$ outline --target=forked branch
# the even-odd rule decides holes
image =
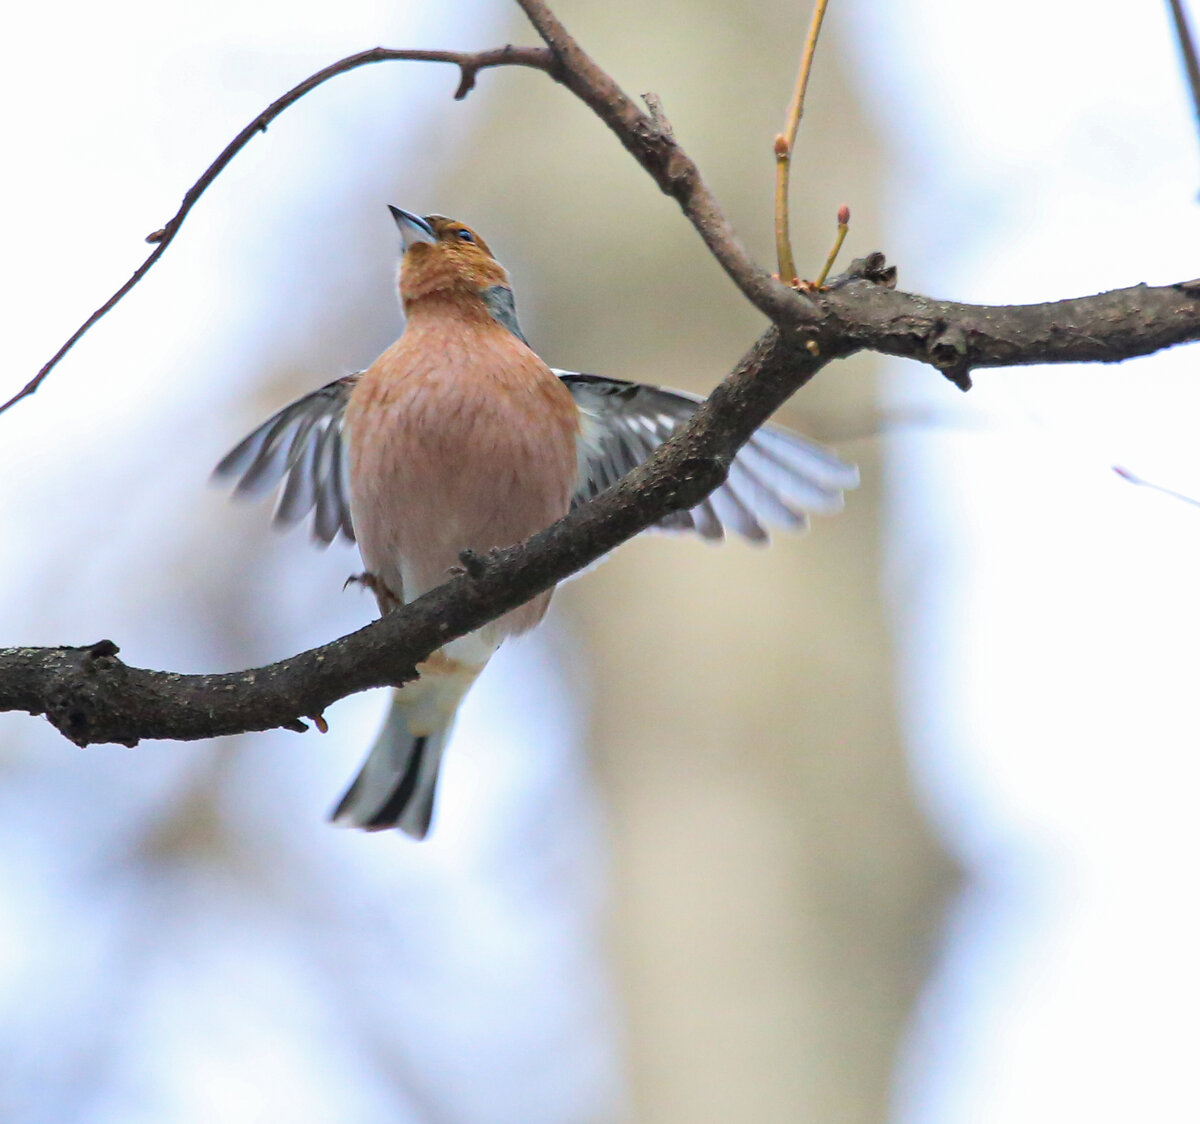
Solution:
[[[878,253],[861,260],[823,289],[804,294],[783,285],[748,255],[659,110],[646,114],[584,53],[542,0],[518,0],[547,45],[471,53],[375,49],[337,62],[288,92],[242,131],[190,191],[138,273],[72,337],[18,398],[30,393],[79,336],[138,282],[174,237],[195,201],[251,137],[312,88],[359,65],[394,59],[453,62],[463,71],[457,96],[465,95],[480,68],[515,64],[543,70],[590,106],[662,189],[676,200],[729,276],[774,324],[685,426],[646,463],[601,495],[522,545],[503,550],[397,612],[331,644],[254,671],[189,677],[123,665],[110,641],[82,648],[0,649],[0,709],[44,714],[68,737],[80,744],[109,741],[131,744],[142,738],[201,738],[276,727],[295,729],[346,694],[411,678],[415,664],[440,647],[525,602],[675,510],[692,507],[720,483],[735,452],[782,403],[829,361],[866,349],[931,364],[964,390],[975,368],[1040,363],[1115,361],[1200,338],[1200,280],[1153,288],[1142,285],[1088,297],[1031,306],[970,306],[896,291],[894,272]]]

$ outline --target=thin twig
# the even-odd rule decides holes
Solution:
[[[776,160],[775,219],[776,252],[780,280],[789,285],[796,284],[797,277],[790,239],[789,208],[788,203],[792,152],[803,112],[806,93],[818,39],[828,0],[816,0],[792,99],[788,111],[784,131],[776,137],[774,149]]]
[[[1181,0],[1168,0],[1173,19],[1173,25],[1183,60],[1185,73],[1197,122],[1198,131],[1200,131],[1200,59],[1198,59],[1196,44]]]
[[[376,48],[346,57],[311,75],[268,106],[233,139],[187,192],[178,211],[164,226],[146,237],[156,247],[127,281],[74,332],[37,374],[15,395],[0,407],[0,414],[20,400],[33,394],[53,369],[90,328],[108,313],[140,282],[172,242],[192,208],[217,177],[245,145],[295,102],[331,78],[366,65],[392,60],[449,63],[459,66],[462,75],[454,96],[459,101],[473,88],[479,70],[502,66],[522,66],[553,73],[556,64],[551,52],[543,48],[509,46],[476,52]]]
[[[1144,487],[1193,506],[1200,507],[1200,500],[1186,494],[1148,480],[1138,476],[1126,468],[1114,465],[1112,470],[1124,480],[1134,485]]]
[[[838,213],[838,221],[836,238],[819,275],[812,286],[817,289],[823,287],[840,252],[848,232],[848,226],[850,215],[848,206],[842,205]]]

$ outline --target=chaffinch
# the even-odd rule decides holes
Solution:
[[[216,467],[218,477],[238,477],[235,494],[254,494],[283,484],[274,519],[288,525],[313,514],[314,538],[327,544],[339,535],[358,543],[368,583],[384,614],[447,580],[465,548],[480,553],[522,541],[613,483],[645,459],[693,412],[700,398],[655,387],[550,368],[531,350],[519,325],[509,278],[482,238],[466,224],[437,215],[420,216],[391,207],[402,240],[399,292],[407,322],[401,336],[368,369],[336,380],[286,406],[239,443]],[[418,840],[431,824],[439,766],[457,707],[502,640],[534,627],[547,611],[550,591],[468,635],[452,641],[418,666],[419,678],[394,690],[389,714],[361,770],[331,815],[333,822],[373,831],[397,826]],[[839,511],[843,491],[858,484],[857,469],[802,438],[769,425],[760,429],[734,460],[726,483],[695,508],[669,515],[659,526],[720,540],[726,527],[754,542],[766,542],[765,522],[802,529],[807,514]]]

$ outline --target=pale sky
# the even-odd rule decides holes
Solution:
[[[891,584],[905,651],[907,720],[912,759],[928,809],[976,881],[956,912],[951,943],[908,1052],[897,1118],[908,1124],[1200,1118],[1195,1059],[1200,1053],[1200,911],[1196,906],[1200,732],[1196,709],[1200,511],[1119,481],[1109,469],[1118,462],[1174,488],[1200,495],[1194,427],[1200,400],[1195,346],[1128,364],[976,373],[976,391],[952,403],[929,375],[898,364],[892,394],[962,411],[965,423],[936,434],[896,436],[891,464]],[[1014,302],[1053,299],[1137,283],[1182,280],[1200,274],[1200,146],[1168,29],[1166,4],[1074,3],[961,4],[955,0],[897,0],[854,7],[855,48],[882,76],[876,104],[894,128],[907,171],[890,249],[901,264],[901,286],[964,300]]]
[[[1118,481],[1113,463],[1199,496],[1197,348],[1119,366],[984,372],[964,398],[926,369],[898,363],[888,389],[894,402],[931,402],[950,416],[945,428],[891,437],[888,583],[900,642],[905,719],[920,799],[973,880],[952,921],[952,937],[901,1065],[896,1119],[907,1124],[1044,1124],[1200,1118],[1196,881],[1200,736],[1196,708],[1200,511]],[[321,240],[332,207],[356,205],[344,169],[381,145],[404,143],[368,112],[384,96],[411,107],[414,136],[448,77],[395,69],[342,80],[309,103],[303,128],[287,117],[241,156],[146,285],[87,339],[35,399],[1,421],[0,472],[14,484],[0,493],[3,643],[76,641],[117,634],[133,663],[185,669],[222,663],[204,628],[169,599],[172,574],[207,561],[170,552],[171,527],[217,518],[224,501],[198,489],[229,430],[220,413],[263,362],[252,329],[273,308],[239,276],[272,262],[279,276],[338,267]],[[1200,274],[1200,152],[1162,5],[1091,1],[834,0],[834,19],[876,84],[865,89],[902,159],[888,248],[904,287],[969,301],[1033,301]],[[427,6],[360,2],[173,5],[123,0],[114,6],[23,7],[1,79],[8,143],[23,172],[6,176],[0,222],[9,328],[5,387],[16,387],[143,256],[142,237],[172,214],[183,190],[245,120],[293,82],[335,57],[381,41],[443,47],[444,16]],[[367,877],[374,906],[414,899],[460,943],[415,946],[431,978],[452,982],[445,1040],[419,1059],[434,1077],[456,1074],[455,1030],[471,1025],[473,1048],[503,1055],[505,1024],[478,1014],[544,1003],[546,1028],[577,1050],[536,1104],[513,1104],[513,1122],[561,1118],[562,1105],[616,1098],[607,1004],[597,982],[572,1011],[531,990],[536,958],[560,957],[564,979],[597,980],[596,952],[549,911],[517,933],[494,884],[511,823],[490,822],[476,793],[499,785],[540,810],[541,769],[573,791],[578,823],[552,826],[584,856],[576,912],[594,909],[602,874],[595,817],[578,764],[578,717],[559,708],[554,634],[506,655],[467,709],[459,739],[458,830],[439,834],[419,869],[393,857]],[[273,1057],[284,1074],[317,1042],[336,1077],[298,1089],[288,1120],[370,1119],[382,1102],[316,1009],[297,1004],[290,1028],[246,1021],[247,1042],[205,1041],[222,994],[295,996],[302,973],[255,918],[220,916],[209,930],[170,920],[205,916],[206,886],[164,902],[165,955],[124,1048],[181,1077],[178,1088],[129,1073],[111,1089],[108,1120],[282,1120],[270,1070],[248,1079],[239,1056]],[[0,1005],[70,1004],[47,987],[76,909],[98,933],[121,936],[120,904],[92,883],[68,844],[77,826],[33,823],[19,790],[0,797]],[[20,743],[47,785],[98,784],[119,842],[120,819],[188,781],[188,752],[78,780],[77,751],[47,734]],[[360,623],[361,605],[308,612],[307,594],[345,571],[345,558],[313,554],[282,623],[282,646],[317,642]],[[301,814],[314,821],[351,764],[311,751]],[[71,1112],[0,1085],[8,1120],[61,1122]],[[498,730],[486,692],[509,696],[532,682],[531,705]],[[457,1086],[461,1111],[478,1120],[496,1086],[487,1077]],[[368,738],[378,706],[353,699],[340,717]],[[486,13],[463,5],[472,45],[491,42]],[[360,859],[340,850],[321,875],[333,884]],[[79,981],[94,977],[88,949],[70,946]],[[180,1002],[197,1011],[198,1025],[182,1029],[169,1015]],[[68,903],[42,893],[55,877],[79,891]],[[5,716],[0,734],[13,740],[29,719]],[[147,441],[162,469],[145,478]],[[24,1048],[54,1053],[34,1031]],[[296,318],[318,315],[297,294]],[[151,563],[129,584],[131,559]]]

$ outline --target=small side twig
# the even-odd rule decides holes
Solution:
[[[837,217],[838,221],[836,238],[822,269],[817,279],[814,283],[814,288],[819,289],[823,287],[840,252],[848,232],[850,213],[848,206],[843,204],[839,209]]]
[[[1148,480],[1142,478],[1123,466],[1113,465],[1113,471],[1128,483],[1154,491],[1192,506],[1200,507],[1200,501],[1194,497]]]
[[[776,251],[780,280],[792,286],[798,281],[790,241],[789,207],[788,203],[792,152],[803,112],[805,97],[818,39],[828,0],[816,0],[793,95],[788,111],[784,131],[775,138],[774,147],[776,161],[775,220]]]
[[[650,115],[651,120],[657,130],[663,137],[674,140],[674,133],[673,128],[665,113],[660,96],[656,92],[648,91],[641,95]]]

